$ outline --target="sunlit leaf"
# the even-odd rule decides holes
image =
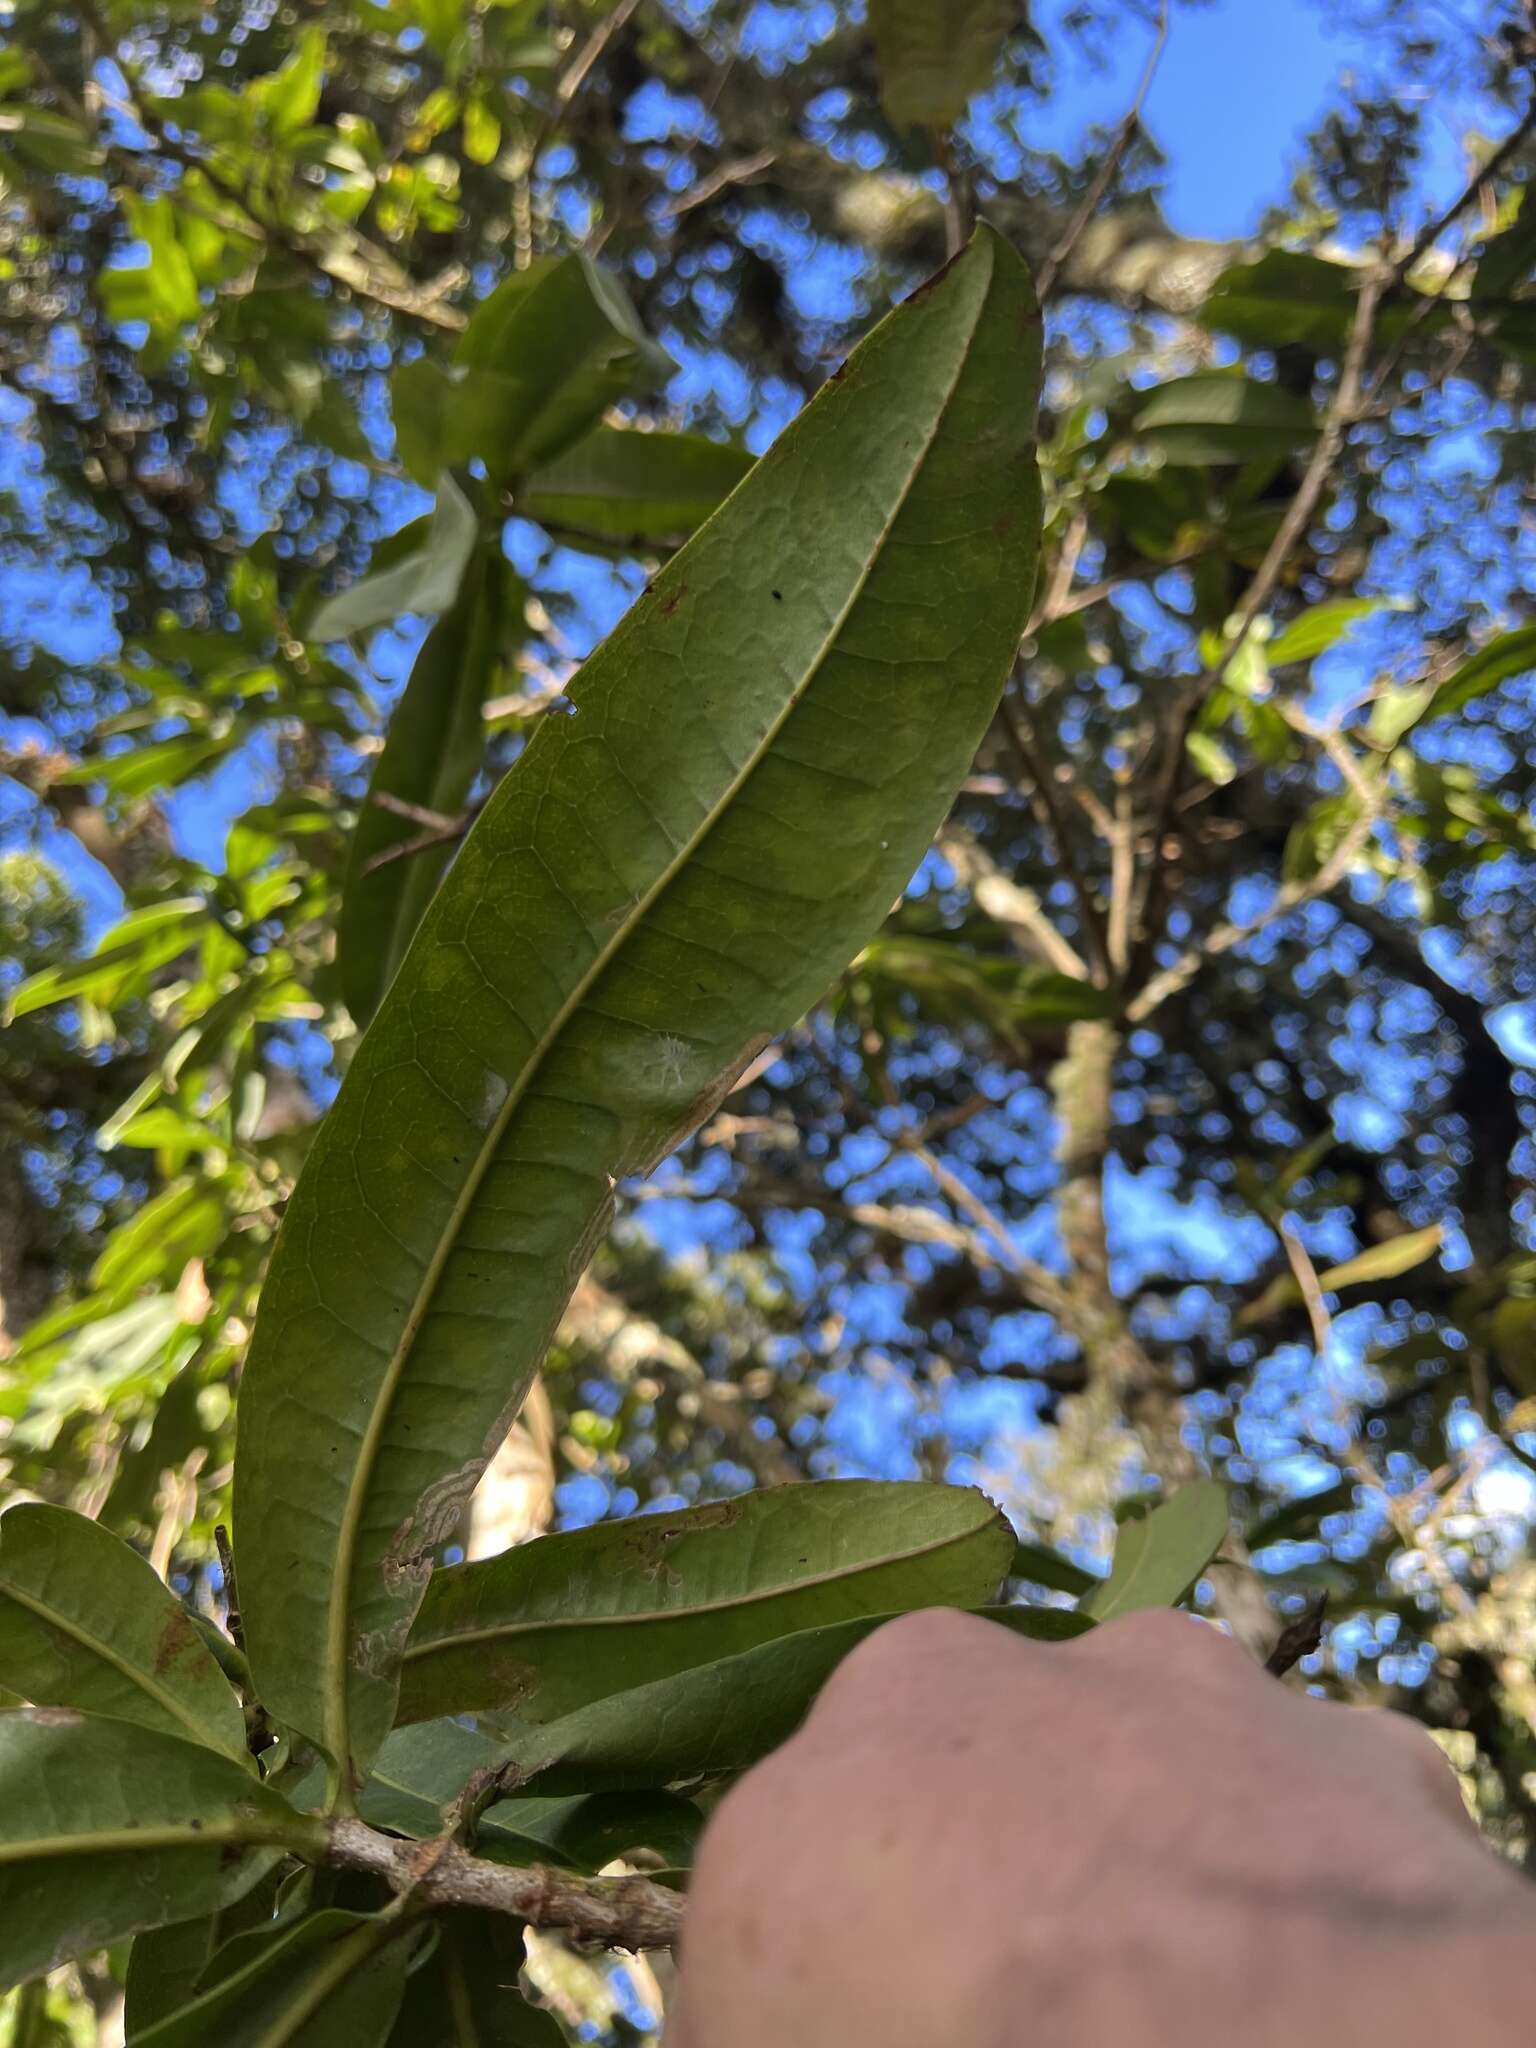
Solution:
[[[1224,1487],[1206,1479],[1185,1486],[1146,1515],[1124,1523],[1118,1532],[1111,1575],[1083,1599],[1080,1610],[1101,1623],[1139,1609],[1174,1606],[1187,1595],[1227,1537],[1228,1505]]]

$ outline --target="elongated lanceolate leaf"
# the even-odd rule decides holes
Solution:
[[[651,1167],[703,1119],[757,1049],[800,1017],[888,910],[927,846],[989,720],[1032,596],[1040,514],[1033,434],[1039,363],[1039,318],[1024,265],[985,228],[959,259],[875,331],[583,667],[570,716],[549,717],[481,816],[431,907],[319,1133],[282,1228],[244,1376],[236,1494],[245,1632],[262,1700],[356,1775],[393,1721],[400,1653],[433,1563],[525,1391],[568,1295],[610,1218],[616,1181]]]
[[[412,1956],[423,1940],[422,1926],[389,1916],[328,1909],[313,1914],[253,1945],[252,1958],[171,2016],[131,2037],[130,2048],[287,2048],[377,2048],[388,2039],[399,2009]]]
[[[1111,1575],[1082,1600],[1080,1611],[1100,1622],[1141,1609],[1173,1606],[1189,1592],[1225,1540],[1229,1521],[1226,1491],[1215,1481],[1203,1480],[1184,1487],[1144,1517],[1127,1521],[1118,1532]]]
[[[75,1954],[230,1903],[256,1882],[282,1847],[318,1852],[323,1831],[228,1758],[195,1744],[116,1720],[52,1708],[0,1712],[0,1989],[56,1966]]]
[[[145,1561],[120,1539],[87,1518],[44,1504],[21,1504],[0,1517],[0,1684],[38,1705],[76,1707],[209,1745],[249,1765],[241,1709],[191,1617]]]
[[[519,511],[573,538],[614,547],[674,546],[685,540],[751,469],[753,458],[741,450],[692,434],[632,431],[600,425],[554,462],[532,474],[518,500]]]
[[[976,1605],[994,1597],[1015,1544],[1006,1519],[977,1491],[933,1485],[847,1481],[774,1489],[678,1513],[641,1516],[535,1541],[491,1559],[436,1574],[405,1652],[399,1713],[403,1721],[488,1709],[514,1711],[525,1722],[542,1723],[603,1696],[823,1623],[931,1605]]]
[[[502,1757],[515,1760],[522,1775],[545,1793],[646,1787],[745,1770],[795,1732],[834,1669],[873,1631],[896,1616],[862,1616],[795,1633],[599,1700],[543,1726],[530,1727],[511,1715],[482,1716],[478,1729]],[[1093,1620],[1068,1610],[1009,1606],[976,1610],[987,1618],[1042,1643],[1060,1643],[1090,1630]],[[442,1722],[395,1731],[380,1757],[384,1774],[411,1769],[412,1743],[441,1739]],[[517,1802],[493,1810],[512,1827]]]
[[[505,626],[519,588],[494,538],[478,547],[456,599],[423,643],[394,714],[351,843],[337,937],[342,990],[358,1025],[368,1022],[396,970],[454,849],[452,841],[419,845],[403,857],[380,860],[392,851],[424,839],[423,823],[381,804],[383,796],[452,818],[462,810],[484,756],[483,704],[501,652]]]

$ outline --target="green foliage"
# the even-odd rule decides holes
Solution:
[[[116,0],[80,20],[25,0],[0,41],[9,570],[102,610],[55,641],[15,606],[4,627],[10,832],[54,835],[0,858],[6,1032],[0,1079],[0,1499],[0,1592],[0,1975],[56,1970],[11,2009],[25,2042],[54,2041],[100,1946],[126,1936],[129,2040],[555,2044],[563,2024],[521,1995],[522,1918],[428,1895],[379,1857],[467,1855],[505,1884],[538,1863],[597,1900],[616,1857],[681,1888],[712,1798],[806,1715],[826,1674],[885,1616],[950,1603],[1049,1643],[1199,1584],[1230,1519],[1222,1488],[1169,1475],[1230,1468],[1276,1604],[1326,1583],[1353,1644],[1319,1679],[1354,1698],[1388,1688],[1474,1749],[1481,1815],[1514,1854],[1536,1839],[1530,1735],[1508,1676],[1528,1654],[1529,1602],[1479,1475],[1530,1469],[1536,1374],[1525,1085],[1484,1019],[1529,999],[1535,840],[1525,745],[1536,639],[1518,617],[1533,327],[1527,152],[1504,157],[1424,249],[1376,172],[1412,153],[1363,101],[1332,112],[1294,189],[1238,261],[1167,227],[1148,120],[1040,150],[1034,114],[1102,33],[1145,32],[1145,10],[875,3],[764,57],[736,0],[707,11],[433,0],[328,9],[323,24]],[[1317,1329],[1274,1231],[1311,1246],[1323,1300],[1371,1325],[1348,1455],[1306,1353]],[[925,1483],[779,1483],[854,1468],[860,1393],[899,1395],[915,1473],[977,1475],[1027,1532],[1017,1543],[981,1494]],[[450,1544],[484,1547],[480,1471],[516,1452],[516,1549],[444,1567]],[[1484,40],[1416,23],[1415,79],[1456,48],[1489,106],[1511,87]],[[1040,322],[1010,243],[1055,279],[1047,439],[1034,458]],[[563,1478],[625,1518],[535,1540]],[[235,1586],[213,1564],[242,1373]],[[1420,1520],[1410,1550],[1362,1477],[1377,1456]],[[1162,1504],[1120,1521],[1109,1579],[1089,1571],[1123,1487]],[[1360,333],[1377,247],[1407,264]],[[402,621],[432,622],[399,695]],[[1349,419],[1335,408],[1352,340],[1364,385]],[[978,209],[990,226],[926,289]],[[95,860],[95,912],[64,882]],[[699,1125],[675,1170],[634,1183]],[[1324,1483],[1290,1501],[1303,1452]]]
[[[189,1615],[144,1561],[123,1542],[83,1517],[37,1503],[15,1507],[0,1519],[0,1662],[8,1687],[40,1706],[76,1708],[208,1744],[246,1762],[245,1730],[237,1703]]]
[[[606,1695],[827,1621],[930,1605],[976,1606],[993,1596],[1007,1565],[1012,1533],[983,1496],[946,1488],[829,1481],[806,1495],[782,1489],[621,1526],[601,1525],[435,1574],[403,1655],[399,1717],[407,1722],[465,1709],[512,1709],[525,1722],[540,1724]]]
[[[427,1574],[527,1387],[566,1299],[610,1215],[618,1176],[647,1170],[713,1109],[748,1059],[815,999],[909,874],[993,707],[1028,598],[1037,488],[1033,452],[1035,314],[1026,273],[994,238],[983,234],[942,282],[886,320],[585,667],[571,718],[551,718],[478,820],[350,1070],[286,1217],[243,1384],[236,1522],[251,1578],[244,1611],[257,1685],[270,1708],[322,1746],[345,1778],[375,1752],[393,1717],[398,1658]],[[914,577],[948,588],[954,608],[914,617]],[[288,1506],[296,1485],[305,1504],[301,1536]]]
[[[1184,1599],[1228,1535],[1228,1506],[1225,1491],[1212,1481],[1194,1482],[1145,1514],[1124,1521],[1117,1538],[1111,1575],[1084,1598],[1083,1611],[1100,1623],[1140,1609],[1172,1606]]]

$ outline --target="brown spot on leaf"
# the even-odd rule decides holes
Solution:
[[[191,1617],[179,1608],[172,1616],[161,1633],[157,1643],[153,1668],[156,1676],[161,1676],[177,1662],[195,1639],[195,1629]]]
[[[675,591],[668,597],[661,607],[661,615],[665,618],[671,618],[676,612],[686,594],[688,587],[685,582],[679,584]]]

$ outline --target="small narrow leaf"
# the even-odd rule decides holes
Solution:
[[[882,102],[892,122],[900,127],[923,126],[947,129],[959,118],[972,96],[991,85],[1002,45],[1019,18],[1015,0],[949,0],[942,7],[931,0],[871,0],[870,20],[879,66]]]
[[[753,458],[745,452],[699,435],[638,431],[599,426],[560,457],[532,474],[518,500],[518,510],[573,539],[635,549],[678,546],[709,516],[752,467]]]
[[[423,1940],[421,1924],[383,1913],[373,1915],[326,1908],[256,1943],[251,1958],[177,2012],[130,2038],[130,2048],[292,2048],[380,2048],[389,2038],[400,2006],[413,1953]]]
[[[1168,381],[1146,393],[1132,423],[1138,438],[1153,445],[1169,463],[1198,464],[1246,463],[1260,456],[1285,454],[1315,435],[1316,421],[1309,401],[1276,385],[1259,382],[1232,370],[1209,370]]]
[[[1396,1278],[1428,1260],[1439,1250],[1443,1242],[1443,1226],[1437,1224],[1389,1238],[1346,1261],[1318,1273],[1319,1284],[1329,1291],[1341,1291],[1351,1286]]]
[[[116,1720],[47,1707],[0,1712],[0,1989],[47,1970],[84,1951],[231,1903],[257,1882],[280,1849],[318,1853],[324,1832],[228,1758],[195,1744]]]
[[[477,548],[455,601],[424,641],[390,724],[351,843],[336,940],[343,993],[354,1020],[361,1026],[372,1018],[455,849],[451,838],[421,845],[393,860],[380,857],[424,839],[424,824],[378,801],[389,797],[449,818],[461,812],[484,756],[483,703],[496,671],[508,622],[518,607],[520,588],[493,540]]]
[[[431,614],[445,611],[453,604],[474,550],[479,530],[476,513],[452,476],[445,471],[438,481],[437,505],[417,547],[320,604],[307,624],[307,637],[316,643],[336,640],[389,623],[408,613]]]
[[[93,1521],[54,1506],[22,1503],[0,1517],[0,1682],[37,1705],[81,1708],[206,1744],[248,1764],[243,1717],[238,1703],[189,1615],[147,1563],[125,1543]]]
[[[1014,1577],[1077,1597],[1090,1590],[1100,1583],[1096,1577],[1053,1550],[1021,1539],[1016,1545],[1010,1573]]]
[[[1341,641],[1356,623],[1392,606],[1390,600],[1378,596],[1352,599],[1334,599],[1312,606],[1291,621],[1264,648],[1270,667],[1313,659]]]
[[[1501,682],[1536,670],[1536,626],[1526,626],[1495,636],[1466,661],[1436,689],[1423,716],[1426,721],[1459,710],[1497,687]]]
[[[263,1702],[356,1780],[393,1720],[400,1654],[435,1558],[521,1400],[569,1294],[610,1217],[617,1180],[647,1170],[701,1121],[757,1049],[803,1014],[881,919],[912,873],[987,727],[1030,603],[1040,518],[1034,436],[1040,320],[1023,264],[984,228],[963,255],[878,327],[581,669],[572,716],[547,719],[480,817],[423,922],[320,1130],[282,1224],[242,1385],[236,1501],[246,1637]]]
[[[436,1573],[405,1652],[399,1712],[404,1721],[486,1709],[512,1709],[527,1723],[542,1723],[601,1697],[823,1622],[932,1605],[976,1606],[995,1595],[1015,1543],[1004,1517],[977,1491],[934,1485],[845,1481],[772,1489],[679,1513],[648,1515],[536,1540],[495,1558]]]
[[[1139,1609],[1174,1606],[1184,1598],[1215,1555],[1227,1535],[1228,1511],[1226,1491],[1216,1482],[1203,1479],[1181,1489],[1145,1516],[1125,1523],[1118,1533],[1111,1575],[1083,1600],[1080,1610],[1100,1623]]]

